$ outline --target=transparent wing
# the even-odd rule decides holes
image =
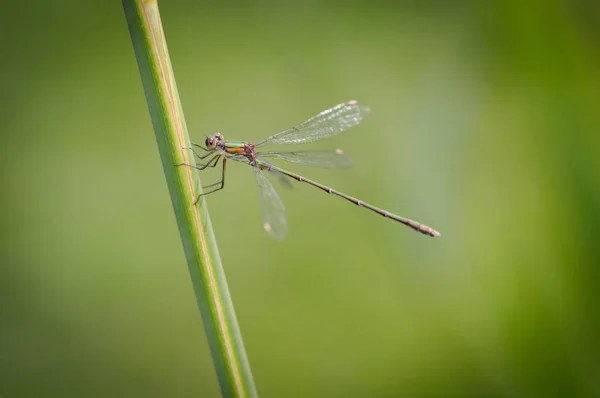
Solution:
[[[257,147],[269,144],[298,144],[311,142],[327,138],[340,133],[359,124],[369,111],[369,107],[361,105],[356,101],[350,101],[345,103],[339,104],[318,114],[294,127],[279,132],[256,144]]]
[[[272,184],[264,174],[258,167],[253,167],[255,179],[258,186],[259,194],[259,199],[263,221],[263,228],[274,238],[280,240],[284,239],[288,231],[284,205]]]
[[[260,157],[275,157],[289,162],[319,167],[332,168],[348,167],[352,164],[352,160],[340,149],[334,150],[301,151],[280,152],[276,151],[270,152],[261,152]]]

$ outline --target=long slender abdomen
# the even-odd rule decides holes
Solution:
[[[324,191],[324,192],[338,196],[358,206],[363,207],[383,216],[403,224],[423,234],[433,237],[439,237],[442,235],[437,231],[430,227],[407,218],[396,215],[385,210],[371,205],[351,196],[345,194],[319,183],[305,178],[297,174],[292,173],[274,166],[270,166],[269,170],[274,170],[283,174],[300,182],[303,182],[316,187]]]

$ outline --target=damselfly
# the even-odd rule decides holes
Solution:
[[[219,182],[202,187],[209,190],[199,195],[195,203],[204,195],[211,194],[224,188],[227,160],[244,161],[253,168],[255,179],[259,189],[259,196],[264,228],[270,235],[277,239],[283,239],[287,233],[287,224],[284,205],[269,179],[265,175],[265,171],[287,183],[286,177],[314,186],[330,194],[335,195],[409,227],[428,236],[439,237],[440,233],[430,227],[407,218],[396,215],[314,181],[272,165],[266,158],[277,158],[296,163],[314,166],[329,167],[339,167],[348,166],[350,162],[341,149],[330,151],[281,151],[259,152],[258,149],[264,146],[274,144],[303,144],[327,138],[340,133],[360,123],[369,111],[368,107],[361,105],[356,101],[350,101],[330,108],[291,128],[279,132],[256,144],[238,141],[225,141],[222,133],[216,133],[206,138],[204,146],[197,144],[192,144],[204,150],[205,154],[200,154],[192,149],[195,155],[205,163],[193,167],[199,170],[204,170],[209,167],[216,167],[222,160],[222,174]]]

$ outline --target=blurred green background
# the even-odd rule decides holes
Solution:
[[[162,18],[190,134],[197,143],[216,130],[233,139],[256,141],[340,102],[353,98],[371,106],[373,114],[360,126],[314,148],[344,148],[356,161],[352,169],[324,170],[290,166],[292,170],[394,212],[426,223],[443,232],[441,240],[430,239],[301,183],[279,191],[287,207],[290,232],[285,242],[273,241],[261,228],[259,207],[251,170],[240,163],[229,166],[226,190],[208,198],[211,216],[258,391],[262,397],[401,397],[436,396],[535,397],[600,396],[600,288],[600,30],[597,1],[528,1],[480,2],[270,2],[162,1]],[[1,134],[0,397],[168,397],[219,397],[219,390],[185,262],[121,3],[65,1],[6,4],[0,16],[0,130]],[[201,178],[210,183],[218,174],[208,174]]]

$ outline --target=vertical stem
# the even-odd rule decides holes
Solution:
[[[186,148],[191,147],[168,53],[156,0],[122,0],[125,13],[131,36],[163,166],[188,265],[197,300],[221,389],[223,397],[253,397],[257,395],[226,281],[205,201],[201,199],[195,207],[193,202],[201,188],[196,174],[192,168],[173,166],[180,163],[195,164],[194,159]]]

